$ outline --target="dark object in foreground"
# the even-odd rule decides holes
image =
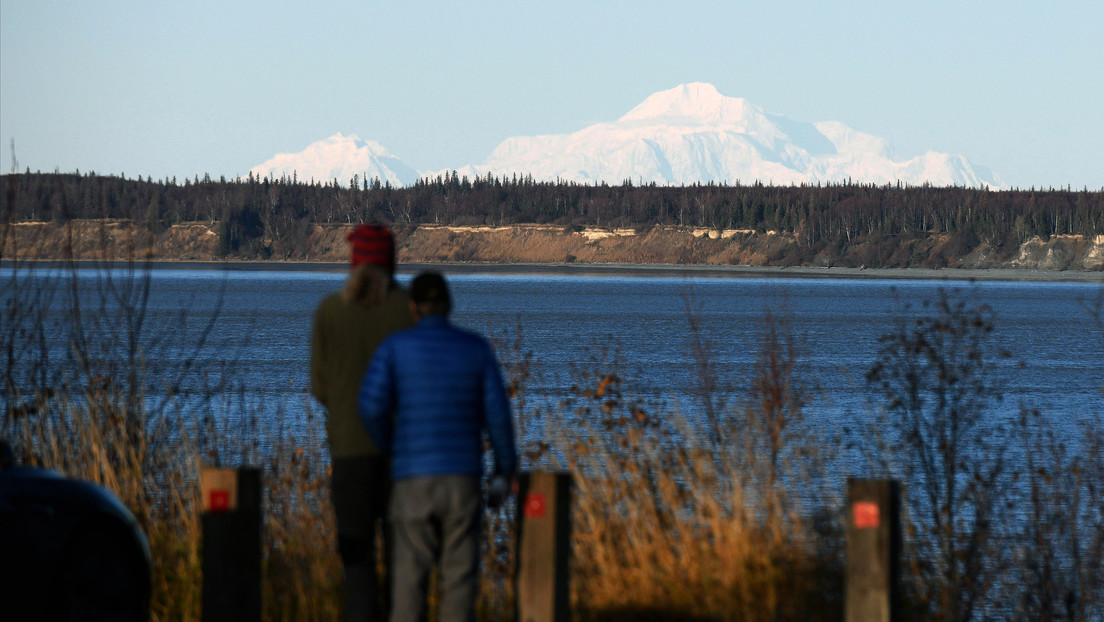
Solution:
[[[107,489],[89,482],[67,478],[53,471],[15,465],[7,443],[0,440],[0,618],[8,620],[97,620],[144,621],[149,619],[150,591],[150,551],[148,541],[131,512]]]
[[[245,467],[235,469],[205,467],[200,469],[203,591],[201,622],[259,622],[262,618],[261,564],[262,552],[262,512],[261,503],[263,492],[261,469]]]

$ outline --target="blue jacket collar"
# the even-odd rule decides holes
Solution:
[[[419,320],[418,327],[430,327],[434,328],[439,327],[443,327],[448,325],[448,319],[446,315],[436,314],[438,315],[430,315],[424,316]]]

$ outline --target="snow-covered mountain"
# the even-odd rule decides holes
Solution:
[[[313,180],[323,183],[330,183],[335,179],[342,185],[348,185],[355,174],[360,179],[378,179],[396,186],[412,184],[419,178],[419,173],[393,155],[377,142],[362,140],[355,135],[344,135],[337,133],[329,138],[313,143],[297,154],[281,153],[250,170],[255,177],[277,179],[284,176],[306,182]]]
[[[909,159],[897,159],[884,139],[857,131],[839,122],[802,123],[767,111],[743,99],[724,96],[711,84],[689,83],[650,96],[615,122],[595,124],[570,134],[515,137],[503,141],[483,163],[455,168],[462,175],[531,176],[536,179],[618,184],[624,181],[677,185],[714,182],[727,184],[760,182],[777,185],[851,181],[857,183],[962,186],[1001,188],[1003,182],[989,170],[972,164],[962,156],[931,152]],[[338,134],[295,154],[282,154],[253,169],[254,175],[278,176],[296,171],[299,179],[333,180],[346,184],[353,174],[389,181],[394,185],[410,184],[420,176],[436,176],[450,171],[416,173],[376,143]]]
[[[460,171],[469,174],[532,174],[534,178],[615,183],[625,181],[679,185],[714,182],[731,184],[758,181],[779,185],[822,182],[893,183],[999,187],[1002,183],[989,170],[974,166],[961,156],[931,152],[912,159],[896,160],[885,139],[859,132],[839,122],[804,123],[771,113],[743,99],[724,96],[711,84],[691,83],[652,95],[615,122],[595,124],[572,134],[509,138],[499,145],[484,163]]]

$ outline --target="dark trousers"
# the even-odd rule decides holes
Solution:
[[[393,573],[391,622],[425,621],[427,617],[427,593],[429,578],[434,566],[438,565],[439,589],[439,604],[436,619],[441,622],[473,622],[477,592],[481,511],[480,479],[470,476],[429,476],[394,481],[389,511],[389,520],[393,550],[392,569]]]
[[[389,588],[385,585],[381,591],[377,562],[377,526],[386,516],[390,477],[387,460],[382,455],[334,459],[331,489],[337,524],[339,552],[344,566],[344,598],[345,620],[360,622],[385,620],[388,607]],[[383,552],[389,551],[386,541],[387,532],[384,528]]]

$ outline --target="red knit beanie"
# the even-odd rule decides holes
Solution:
[[[351,261],[353,268],[364,263],[369,263],[384,268],[393,274],[395,262],[394,256],[394,241],[390,229],[384,225],[372,223],[373,224],[361,224],[348,234],[347,239],[351,245]]]

